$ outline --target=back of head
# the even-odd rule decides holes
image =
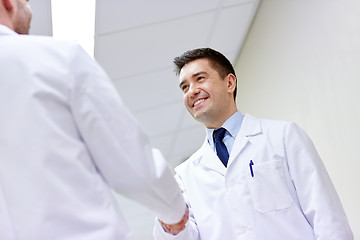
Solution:
[[[25,0],[3,0],[1,1],[0,2],[0,24],[4,25],[11,29],[19,34],[28,34],[29,32],[31,19],[32,17],[32,13],[27,1]]]
[[[211,65],[211,67],[215,69],[218,73],[221,78],[225,78],[228,74],[233,74],[236,78],[236,75],[233,67],[230,61],[221,53],[213,49],[209,48],[198,48],[196,49],[190,50],[185,52],[181,56],[174,58],[175,70],[176,74],[179,75],[181,70],[186,64],[191,62],[195,60],[204,58],[208,59]],[[237,88],[235,88],[234,95],[234,101],[236,97]]]

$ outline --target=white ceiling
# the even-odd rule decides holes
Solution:
[[[218,50],[226,55],[232,61],[236,60],[247,32],[258,6],[259,0],[181,0],[155,0],[151,1],[139,0],[131,0],[109,1],[96,1],[95,58],[104,68],[111,78],[127,106],[137,119],[149,136],[153,145],[161,150],[171,166],[176,166],[194,152],[204,142],[205,132],[204,127],[192,119],[185,109],[182,102],[182,94],[178,87],[178,80],[174,73],[172,59],[190,49],[201,47],[210,47]]]
[[[205,131],[202,125],[191,118],[182,103],[182,94],[178,87],[178,80],[174,73],[172,59],[190,49],[201,47],[211,47],[225,54],[232,62],[236,60],[256,11],[260,0],[184,0],[180,2],[176,0],[123,0],[119,1],[111,0],[98,0],[96,4],[95,59],[102,65],[113,81],[123,100],[148,135],[153,145],[161,150],[168,161],[170,166],[175,167],[197,149],[203,143]],[[29,2],[33,12],[32,26],[30,30],[30,34],[52,35],[51,6],[51,0],[35,0]]]
[[[182,102],[182,94],[178,86],[178,80],[173,71],[172,59],[190,49],[201,47],[211,47],[223,53],[233,62],[237,59],[249,28],[257,10],[260,0],[151,0],[98,0],[96,6],[95,59],[102,65],[113,81],[123,100],[140,124],[148,134],[153,145],[161,150],[168,161],[170,166],[174,167],[194,152],[203,143],[205,136],[205,128],[188,114]],[[152,239],[151,235],[154,217],[149,210],[118,195],[115,195],[134,233],[134,237],[138,240]],[[31,34],[52,35],[50,0],[33,0],[29,2],[33,12]]]

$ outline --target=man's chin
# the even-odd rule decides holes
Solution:
[[[195,120],[199,122],[204,123],[206,122],[206,117],[204,113],[203,112],[199,112],[197,113],[192,115]]]

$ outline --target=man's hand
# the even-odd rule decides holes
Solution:
[[[180,221],[178,223],[174,224],[167,224],[163,222],[160,219],[160,222],[164,229],[169,233],[173,234],[177,234],[183,230],[185,229],[185,225],[189,218],[189,211],[187,207],[186,206],[186,210],[184,215]]]

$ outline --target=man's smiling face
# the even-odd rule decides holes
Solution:
[[[191,115],[198,121],[203,123],[207,128],[216,128],[220,122],[224,121],[234,113],[233,105],[228,103],[234,102],[233,95],[234,87],[232,83],[229,83],[229,78],[232,78],[232,74],[227,75],[223,80],[219,74],[211,65],[209,60],[205,58],[201,58],[188,63],[181,69],[179,77],[180,83],[179,85],[184,95],[184,104]]]

